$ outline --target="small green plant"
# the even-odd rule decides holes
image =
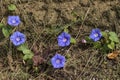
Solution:
[[[0,27],[2,30],[2,32],[5,37],[5,38],[9,38],[10,36],[10,40],[14,45],[15,46],[17,47],[17,50],[22,51],[24,55],[23,57],[23,61],[24,60],[32,59],[33,55],[33,53],[28,47],[25,42],[26,40],[26,36],[22,33],[18,31],[13,32],[15,31],[13,29],[14,27],[18,27],[18,26],[21,22],[19,16],[8,16],[7,23],[10,25],[5,25],[1,23],[0,22]],[[12,4],[11,6],[13,6]]]
[[[116,47],[119,47],[117,46],[120,42],[119,39],[116,33],[112,31],[101,31],[97,28],[98,29],[93,29],[91,32],[90,36],[85,38],[85,39],[89,45],[90,44],[93,45],[93,48],[98,49],[106,53],[109,51],[112,51],[116,49]]]
[[[17,50],[22,51],[24,55],[23,58],[25,60],[32,59],[33,55],[34,55],[32,51],[28,48],[27,44],[23,44],[19,46],[18,45]]]
[[[105,40],[105,44],[106,43],[108,48],[114,50],[117,43],[118,45],[119,43],[119,39],[116,33],[111,31],[109,32],[102,32],[102,34]]]
[[[16,10],[16,5],[12,4],[11,4],[9,5],[8,6],[8,10],[12,11]]]
[[[0,22],[0,27],[2,30],[3,35],[7,38],[8,37],[9,37],[10,33],[11,35],[12,29],[11,27],[7,25],[7,26],[1,23]]]

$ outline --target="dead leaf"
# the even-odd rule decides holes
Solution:
[[[44,60],[40,55],[34,55],[36,56],[32,56],[34,57],[32,58],[34,66],[37,66],[45,61]]]
[[[32,50],[34,53],[34,55],[38,55],[40,53],[38,49],[37,45],[34,45],[32,49]]]
[[[119,55],[120,51],[113,51],[113,52],[108,54],[107,57],[110,59],[114,59]]]

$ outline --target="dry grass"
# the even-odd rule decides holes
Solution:
[[[50,1],[52,0],[29,0],[31,1],[25,0],[1,0],[0,5],[0,12],[1,10],[0,18],[0,22],[6,24],[6,20],[8,15],[13,15],[11,14],[20,15],[22,22],[19,27],[20,28],[16,28],[13,30],[18,30],[26,34],[29,47],[31,49],[36,45],[41,56],[44,56],[47,62],[44,63],[38,66],[38,70],[36,72],[35,66],[34,68],[31,64],[27,64],[30,62],[28,61],[25,65],[22,59],[22,53],[17,51],[15,47],[10,43],[9,38],[4,38],[1,32],[0,43],[0,80],[89,80],[116,80],[120,78],[120,57],[119,57],[115,60],[110,60],[106,58],[107,54],[103,54],[103,53],[93,49],[90,46],[86,45],[82,45],[81,46],[80,41],[84,36],[89,35],[90,30],[95,27],[98,27],[103,30],[107,29],[111,30],[116,31],[116,33],[120,34],[120,30],[119,29],[120,23],[119,21],[120,17],[118,16],[120,12],[119,2],[118,0],[112,1],[108,0],[110,1],[101,0],[103,1],[83,0],[66,0],[68,1],[61,0],[61,3],[56,0]],[[66,25],[70,25],[69,29],[72,36],[76,38],[77,42],[78,43],[74,45],[70,45],[70,47],[62,48],[58,47],[57,43],[56,38],[63,30]],[[67,60],[65,67],[62,69],[53,69],[53,68],[49,63],[50,58],[57,52],[62,54],[66,56]],[[8,4],[12,4],[11,3],[15,4],[17,6],[17,10],[16,11],[11,13],[7,9]],[[75,12],[77,14],[78,20],[79,21],[74,22],[74,20],[75,16],[72,16],[71,12]]]

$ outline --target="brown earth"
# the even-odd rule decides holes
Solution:
[[[46,61],[49,61],[52,56],[57,52],[67,56],[68,58],[65,67],[62,69],[53,69],[51,65],[44,63],[43,63],[38,67],[38,71],[35,71],[35,68],[28,65],[23,64],[22,58],[20,57],[22,53],[17,51],[15,47],[14,47],[7,43],[9,43],[9,41],[5,42],[3,41],[5,40],[1,32],[0,41],[0,49],[1,53],[0,57],[0,80],[54,80],[119,80],[120,78],[120,56],[115,60],[110,60],[106,58],[106,54],[104,54],[95,50],[88,46],[81,46],[80,41],[85,35],[89,35],[90,32],[92,28],[96,28],[97,27],[104,31],[105,30],[115,31],[118,35],[120,38],[120,0],[1,0],[0,3],[0,20],[1,22],[6,24],[6,20],[8,15],[19,15],[21,19],[22,23],[20,25],[17,29],[26,34],[27,38],[27,42],[29,46],[29,48],[31,48],[35,45],[36,45],[40,55],[44,57],[45,57]],[[57,39],[58,33],[59,35],[68,24],[69,26],[69,32],[72,36],[76,38],[78,44],[74,45],[69,46],[71,47],[62,48],[58,47],[56,37]],[[7,6],[10,4],[14,4],[17,6],[17,10],[13,12],[8,11]],[[8,53],[12,53],[9,56]]]

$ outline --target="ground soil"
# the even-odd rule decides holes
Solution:
[[[37,68],[30,65],[32,64],[25,64],[28,62],[23,62],[21,57],[20,57],[22,53],[17,51],[15,47],[10,45],[10,41],[9,40],[5,42],[3,41],[6,40],[3,36],[1,30],[0,33],[0,80],[119,80],[120,78],[120,56],[118,56],[118,58],[114,60],[110,60],[106,58],[106,54],[104,54],[98,51],[93,49],[89,46],[82,46],[80,42],[82,38],[86,35],[89,35],[91,29],[95,28],[99,28],[104,31],[105,30],[113,31],[117,33],[120,38],[120,0],[1,0],[0,3],[0,20],[1,22],[6,24],[7,16],[12,15],[19,15],[21,19],[22,23],[20,25],[16,30],[18,30],[26,34],[27,38],[27,42],[29,46],[29,48],[33,49],[33,46],[36,46],[40,56],[44,57],[46,61],[38,66],[38,70],[35,69]],[[58,47],[57,42],[57,37],[63,30],[66,25],[69,25],[69,32],[72,36],[76,38],[77,42],[77,44],[73,45],[68,46],[70,47],[62,48]],[[50,58],[56,53],[56,52],[67,56],[67,61],[65,67],[62,69],[53,69],[53,68],[49,63]],[[18,8],[13,12],[8,11],[8,8],[7,8],[9,4],[15,4]],[[11,55],[9,54],[7,53],[11,53]]]

